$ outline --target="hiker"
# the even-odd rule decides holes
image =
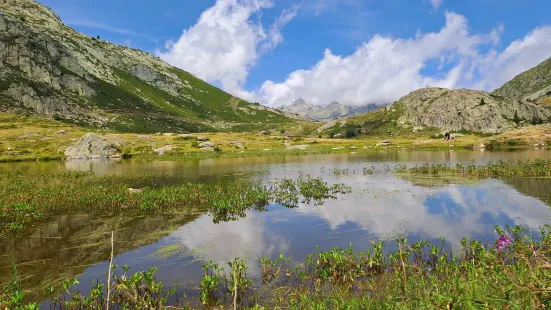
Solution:
[[[450,134],[450,139],[453,140],[455,140],[455,134],[453,133]]]
[[[444,136],[444,140],[447,141],[450,139],[450,133],[447,131],[446,131]]]

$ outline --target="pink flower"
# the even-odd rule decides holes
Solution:
[[[509,238],[505,236],[501,236],[497,241],[497,248],[498,250],[502,250],[506,245],[510,245],[512,243],[510,239]]]

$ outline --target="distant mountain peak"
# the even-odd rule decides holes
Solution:
[[[280,109],[285,112],[297,114],[306,118],[319,121],[329,121],[338,118],[352,116],[368,112],[377,108],[378,106],[374,104],[355,106],[342,104],[336,101],[334,101],[326,105],[314,105],[299,97],[299,98],[289,105],[281,107]]]

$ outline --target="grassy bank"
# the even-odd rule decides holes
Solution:
[[[371,251],[357,253],[350,249],[335,248],[327,251],[310,254],[306,260],[299,264],[292,263],[290,258],[281,256],[275,260],[260,258],[262,285],[247,276],[247,263],[238,257],[226,266],[219,266],[210,262],[203,263],[203,274],[196,296],[182,297],[175,300],[176,287],[166,286],[155,278],[156,267],[147,271],[132,273],[130,267],[113,265],[110,279],[95,281],[90,292],[77,292],[71,287],[79,282],[75,279],[69,279],[62,285],[65,293],[52,300],[55,309],[105,309],[106,304],[126,309],[294,309],[546,309],[551,303],[551,291],[548,286],[551,276],[551,226],[541,227],[541,235],[534,237],[518,227],[509,227],[504,230],[496,227],[496,243],[484,244],[475,240],[464,238],[461,242],[461,248],[455,251],[438,244],[420,241],[410,245],[405,238],[396,240],[394,251],[383,255],[383,242],[374,242]],[[15,267],[12,281],[0,292],[0,305],[13,309],[36,309],[36,304],[22,305],[23,295]],[[106,293],[106,287],[110,292],[109,298]]]
[[[339,193],[346,193],[350,189],[339,184],[329,185],[321,179],[308,176],[302,176],[296,179],[285,179],[277,180],[265,185],[236,181],[212,184],[192,183],[159,187],[155,185],[163,180],[156,180],[151,176],[97,176],[91,173],[74,172],[57,174],[41,173],[29,173],[9,171],[0,171],[0,233],[22,230],[25,226],[42,220],[53,214],[83,212],[110,215],[129,215],[169,213],[181,213],[190,214],[198,212],[210,212],[216,221],[226,221],[244,216],[245,211],[251,208],[263,209],[270,202],[277,202],[289,207],[295,207],[299,201],[321,200],[334,197]]]
[[[122,155],[130,157],[148,157],[158,159],[174,159],[260,156],[286,154],[312,154],[342,152],[366,152],[379,149],[435,150],[470,149],[477,147],[482,143],[492,148],[526,148],[533,147],[537,139],[539,147],[546,147],[551,144],[544,141],[551,140],[551,135],[546,139],[548,127],[544,126],[531,127],[519,133],[513,132],[493,137],[485,137],[472,134],[457,137],[455,141],[443,141],[439,138],[434,138],[432,132],[398,133],[391,135],[376,131],[347,139],[333,139],[325,134],[318,134],[312,126],[295,126],[264,134],[257,132],[197,133],[193,136],[205,136],[218,147],[219,152],[206,152],[197,147],[197,141],[193,138],[182,137],[174,133],[164,133],[145,135],[101,130],[77,126],[55,121],[4,113],[0,113],[0,162],[43,160],[59,160],[64,158],[64,150],[75,142],[87,132],[94,132],[108,138],[123,142],[120,151]],[[157,155],[155,150],[166,146],[172,147],[162,155]],[[288,150],[288,146],[306,145],[305,150]],[[390,145],[386,146],[378,145],[381,141],[389,141]],[[523,134],[529,131],[531,133],[523,140]]]

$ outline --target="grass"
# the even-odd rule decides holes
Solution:
[[[274,201],[289,207],[296,207],[300,201],[322,203],[323,199],[335,198],[338,193],[348,193],[350,189],[341,185],[329,185],[321,179],[308,176],[301,176],[297,179],[288,179],[276,180],[266,185],[261,185],[248,182],[230,182],[210,184],[192,183],[161,187],[153,186],[155,179],[151,176],[97,176],[91,173],[76,172],[55,174],[0,171],[0,237],[3,233],[20,231],[26,226],[42,221],[55,214],[67,214],[85,212],[94,214],[127,216],[149,214],[190,214],[200,212],[207,212],[211,214],[215,222],[235,220],[245,216],[245,211],[252,208],[264,210],[270,201]],[[138,188],[134,193],[128,188]]]
[[[413,167],[412,168],[402,167],[397,168],[397,172],[403,174],[433,176],[433,177],[446,176],[461,176],[483,178],[503,177],[506,178],[546,177],[547,178],[551,177],[551,160],[533,159],[535,160],[516,160],[491,162],[486,165],[480,166],[473,163],[466,164],[458,163],[456,165],[446,164],[426,164]]]
[[[489,138],[469,134],[459,137],[454,141],[443,141],[438,138],[433,138],[426,132],[397,136],[363,135],[348,139],[331,139],[327,137],[319,138],[311,124],[307,125],[290,125],[285,127],[286,133],[281,135],[279,127],[268,135],[261,135],[257,132],[244,131],[236,132],[196,133],[195,136],[206,136],[219,147],[220,152],[205,152],[193,146],[193,139],[184,140],[175,135],[152,134],[148,135],[138,134],[143,126],[153,129],[162,129],[153,126],[147,119],[132,118],[128,120],[135,128],[137,133],[126,133],[108,130],[102,130],[28,116],[0,112],[0,162],[38,160],[62,160],[64,150],[75,142],[87,132],[94,132],[109,138],[122,139],[125,143],[121,153],[128,157],[150,157],[158,160],[167,159],[175,160],[180,159],[220,157],[236,157],[299,154],[314,154],[340,152],[366,152],[377,149],[418,149],[428,150],[471,149],[481,143],[486,143],[488,147],[499,148],[500,142],[504,147],[513,148],[533,147],[537,137],[547,139],[547,145],[551,145],[551,127],[545,125],[532,127]],[[286,150],[285,142],[287,133],[295,134],[290,141],[291,145],[310,145],[306,150]],[[172,144],[173,149],[162,156],[157,156],[153,149]],[[391,146],[380,147],[376,144],[384,140],[391,141]],[[234,141],[240,141],[245,148],[241,149],[236,147]],[[358,148],[351,150],[352,145]]]
[[[103,309],[107,306],[131,309],[142,308],[155,309],[165,308],[168,304],[173,309],[211,308],[222,309],[464,309],[546,309],[551,303],[551,291],[548,286],[551,276],[551,226],[541,227],[541,234],[535,237],[519,227],[496,228],[498,239],[494,244],[484,244],[476,240],[463,238],[459,249],[445,248],[445,239],[439,244],[421,241],[411,244],[404,238],[396,239],[393,252],[383,254],[383,242],[372,241],[372,249],[365,252],[356,252],[350,248],[337,248],[310,254],[304,262],[297,264],[291,262],[291,258],[280,255],[277,259],[260,258],[262,284],[256,283],[247,276],[248,266],[244,260],[237,258],[228,263],[228,270],[211,262],[204,263],[202,280],[198,288],[201,305],[186,297],[176,298],[177,286],[165,286],[155,277],[156,267],[143,272],[129,273],[130,267],[113,265],[109,281],[95,280],[89,293],[75,292],[72,287],[79,282],[75,278],[64,281],[63,290],[67,293],[53,299],[54,309]],[[0,305],[21,309],[34,309],[32,304],[27,306],[8,297],[22,295],[20,287],[8,284],[0,296]],[[106,301],[106,288],[111,292],[112,300]]]

